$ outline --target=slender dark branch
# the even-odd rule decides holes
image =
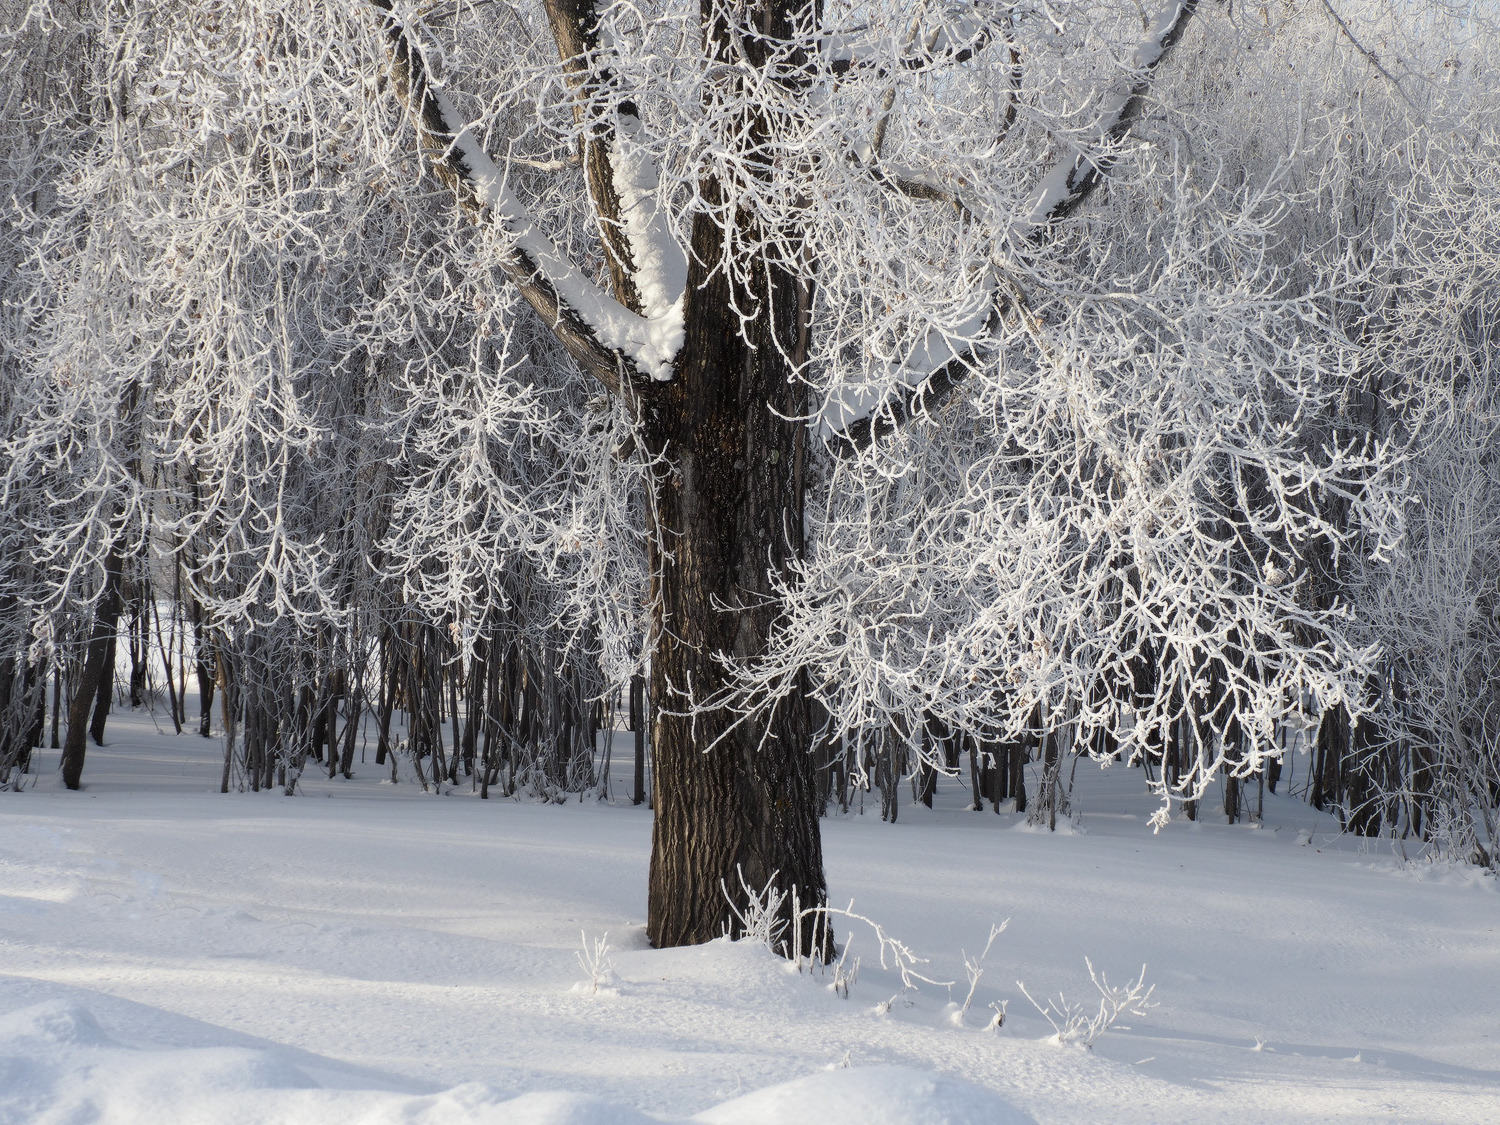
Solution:
[[[390,61],[390,75],[394,89],[412,117],[422,149],[434,173],[454,191],[460,206],[476,223],[488,223],[488,212],[475,187],[474,172],[464,159],[457,144],[457,124],[448,122],[430,82],[424,58],[404,24],[395,16],[392,0],[369,0],[381,14],[379,18]],[[627,357],[602,343],[590,326],[570,307],[527,252],[510,245],[502,253],[501,268],[575,361],[613,394],[621,391],[622,373],[634,371],[634,363]]]
[[[1374,67],[1395,89],[1411,108],[1416,109],[1415,105],[1399,81],[1380,61],[1376,54],[1365,47],[1355,35],[1345,20],[1334,7],[1331,0],[1322,0],[1325,9],[1341,30],[1353,47],[1371,63]]]
[[[1198,4],[1198,0],[1182,0],[1157,44],[1158,52],[1139,69],[1115,121],[1102,132],[1099,143],[1104,152],[1084,150],[1075,155],[1064,176],[1064,191],[1043,215],[1034,218],[1030,241],[1040,242],[1057,222],[1073,214],[1096,190],[1114,163],[1113,153],[1143,112],[1150,83],[1162,62],[1180,40]],[[870,416],[855,422],[827,440],[828,447],[836,453],[854,454],[915,418],[929,413],[940,406],[978,366],[977,348],[971,347],[913,386],[902,387]],[[1010,300],[997,290],[997,304],[991,323],[996,323]],[[943,198],[935,188],[932,194],[917,198]],[[942,200],[964,206],[956,198]],[[1013,52],[1013,65],[1019,63]]]
[[[1079,150],[1074,156],[1066,174],[1065,191],[1044,215],[1032,217],[1040,232],[1076,212],[1098,188],[1114,165],[1118,148],[1144,110],[1148,91],[1156,72],[1183,36],[1200,0],[1181,0],[1173,19],[1158,42],[1158,54],[1137,70],[1127,98],[1116,119],[1104,132],[1095,146]]]
[[[897,62],[899,69],[914,72],[930,70],[941,66],[961,64],[977,56],[995,40],[994,30],[987,25],[977,31],[973,37],[961,44],[947,42],[941,47],[924,47],[912,53],[902,55]],[[833,59],[828,63],[827,71],[835,76],[843,76],[857,69],[877,65],[874,61],[853,57]],[[889,73],[888,68],[882,67],[878,73]]]

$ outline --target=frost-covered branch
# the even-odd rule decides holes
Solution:
[[[1086,1004],[1069,1002],[1062,993],[1055,1000],[1047,999],[1044,1004],[1038,1003],[1018,980],[1017,986],[1036,1009],[1055,1030],[1050,1040],[1060,1045],[1077,1045],[1088,1051],[1099,1037],[1116,1025],[1120,1018],[1144,1014],[1157,1005],[1149,1002],[1155,986],[1146,986],[1144,982],[1145,966],[1136,980],[1123,987],[1109,986],[1105,974],[1097,972],[1086,957],[1090,980],[1100,995],[1097,1010],[1090,1014]]]
[[[1158,16],[1150,33],[1130,55],[1128,85],[1106,93],[1088,130],[1039,182],[1026,209],[1026,217],[1012,232],[1034,243],[1043,238],[1054,223],[1074,213],[1100,184],[1116,157],[1114,153],[1142,111],[1153,74],[1179,41],[1197,6],[1197,0],[1176,0]],[[833,448],[856,452],[915,418],[928,415],[962,384],[979,359],[972,347],[964,347],[936,363],[918,361],[902,365],[893,394],[860,410],[842,402],[833,413],[834,422],[826,412],[822,424],[833,432]],[[876,165],[878,178],[913,198],[946,202],[956,205],[965,221],[974,219],[973,208],[957,194],[911,176],[893,175]],[[1000,137],[1001,141],[1013,123],[1020,75],[1018,56],[1012,46],[1010,82],[1012,88]],[[1003,315],[1009,305],[1009,293],[997,285],[991,303],[993,316]]]
[[[967,63],[990,45],[996,37],[993,22],[975,5],[954,8],[944,13],[936,26],[928,27],[915,20],[911,29],[922,34],[909,34],[902,49],[892,61],[870,26],[829,33],[820,39],[821,54],[830,73],[840,76],[862,68],[872,68],[883,74],[890,68],[911,71],[923,71],[944,65]]]
[[[1032,238],[1053,223],[1074,213],[1097,188],[1116,159],[1115,153],[1144,109],[1153,75],[1180,40],[1198,5],[1198,0],[1173,0],[1157,17],[1149,34],[1139,43],[1128,60],[1129,75],[1123,87],[1114,89],[1104,96],[1091,127],[1075,145],[1073,154],[1064,157],[1041,179],[1020,231]]]

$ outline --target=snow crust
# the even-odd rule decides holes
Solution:
[[[785,1083],[746,1095],[699,1114],[695,1120],[710,1125],[966,1125],[1035,1125],[1035,1119],[1001,1100],[991,1092],[951,1076],[919,1072],[899,1067],[834,1070]]]

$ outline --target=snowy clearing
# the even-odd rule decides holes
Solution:
[[[1069,834],[1028,831],[1017,817],[963,812],[966,786],[941,784],[936,811],[907,807],[894,827],[867,813],[824,823],[832,904],[849,902],[928,959],[927,976],[960,983],[904,996],[867,931],[841,928],[860,964],[847,998],[746,942],[652,951],[642,936],[651,814],[625,805],[552,806],[423,794],[367,765],[351,783],[305,777],[306,796],[217,794],[220,742],[158,734],[145,712],[115,714],[108,747],[91,749],[84,790],[64,791],[43,754],[36,789],[7,796],[0,845],[0,1122],[629,1122],[696,1115],[704,1122],[850,1123],[1340,1121],[1493,1122],[1500,1116],[1500,901],[1494,880],[1459,867],[1407,866],[1333,835],[1333,822],[1295,801],[1267,797],[1267,828],[1176,822],[1156,837],[1145,826],[1153,805],[1135,771],[1079,772],[1080,826]],[[1102,1036],[1091,1052],[1046,1041],[1053,1032],[1019,992],[1096,1004],[1084,958],[1119,984],[1145,965],[1157,1007]],[[962,950],[977,956],[994,922],[1004,920],[965,1018],[953,1018],[968,989]],[[580,966],[581,934],[610,940],[597,988]],[[999,1002],[1009,1010],[1002,1030],[984,1028]]]

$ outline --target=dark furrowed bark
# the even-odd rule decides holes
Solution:
[[[702,704],[727,690],[723,659],[751,659],[762,653],[781,608],[772,595],[771,574],[784,566],[802,536],[794,464],[801,392],[775,342],[796,339],[796,286],[787,274],[766,263],[756,293],[732,292],[722,272],[709,279],[702,263],[719,261],[722,232],[709,217],[700,217],[694,229],[694,252],[688,287],[687,339],[673,384],[648,388],[641,401],[646,446],[665,466],[658,477],[656,586],[659,638],[652,668],[655,811],[648,914],[648,936],[657,947],[705,942],[738,928],[733,907],[746,904],[745,885],[757,891],[773,882],[807,908],[825,901],[819,817],[806,701],[797,695],[747,720],[724,708],[687,714],[689,698]],[[757,311],[750,340],[743,339],[733,305]]]
[[[737,931],[749,894],[773,884],[786,896],[780,911],[823,905],[826,897],[810,718],[805,696],[795,691],[772,708],[744,716],[729,708],[705,708],[729,689],[724,663],[762,656],[781,610],[771,583],[802,547],[802,424],[790,420],[806,414],[804,385],[792,375],[787,356],[803,353],[802,289],[792,272],[771,261],[740,262],[752,281],[736,283],[706,266],[722,261],[726,232],[718,223],[745,221],[702,214],[694,222],[685,314],[686,337],[671,384],[642,388],[637,407],[647,450],[663,465],[656,479],[657,556],[653,561],[658,639],[652,666],[652,751],[655,813],[648,907],[648,936],[656,947],[704,942]],[[773,1],[748,16],[761,35],[741,42],[751,66],[766,63],[765,46],[790,33],[793,17],[815,10],[813,5]],[[732,55],[729,9],[705,0],[701,13],[710,50]],[[812,952],[813,927],[805,926],[801,953]],[[724,185],[705,183],[705,198],[718,200]],[[764,133],[764,121],[746,121],[746,136]],[[826,927],[815,940],[832,947]]]

